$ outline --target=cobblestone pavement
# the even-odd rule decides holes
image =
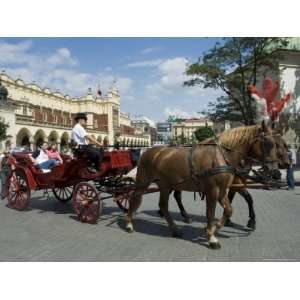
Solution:
[[[251,191],[254,198],[257,215],[257,229],[253,233],[245,227],[248,219],[248,212],[246,204],[241,197],[237,196],[233,204],[234,212],[232,220],[235,224],[234,228],[226,227],[219,232],[219,239],[222,245],[221,250],[212,250],[207,248],[205,238],[205,202],[198,200],[194,202],[192,193],[183,193],[184,204],[193,217],[193,224],[186,224],[182,222],[174,200],[170,199],[170,209],[173,216],[184,233],[182,238],[174,238],[170,237],[166,222],[157,215],[158,194],[146,195],[139,211],[135,218],[135,226],[136,232],[130,234],[124,231],[124,225],[123,216],[112,200],[106,200],[103,211],[98,223],[94,225],[84,224],[77,221],[70,203],[64,204],[58,202],[51,194],[47,200],[41,191],[33,193],[29,209],[23,213],[7,208],[5,201],[0,201],[0,261],[298,261],[300,257],[300,187],[294,191]],[[222,211],[218,209],[218,217]]]

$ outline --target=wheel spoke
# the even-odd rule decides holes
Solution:
[[[77,215],[82,222],[92,223],[96,223],[97,220],[99,215],[99,203],[98,194],[94,187],[87,183],[79,183],[74,191],[74,193],[75,193],[73,197],[73,206]],[[90,199],[95,200],[93,201],[89,201]],[[67,191],[69,191],[68,188]]]
[[[24,173],[15,173],[10,179],[8,189],[8,197],[7,197],[10,207],[14,208],[18,210],[23,210],[27,207],[29,200],[30,196],[30,192],[27,181]]]

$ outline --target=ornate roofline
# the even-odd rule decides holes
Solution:
[[[36,84],[35,82],[26,84],[26,83],[23,79],[19,78],[15,79],[17,80],[12,79],[9,75],[4,72],[0,72],[0,80],[8,85],[13,85],[17,88],[23,89],[29,91],[33,93],[36,93],[44,95],[48,97],[53,97],[58,99],[65,100],[72,102],[76,102],[81,101],[79,102],[88,101],[101,101],[110,102],[111,97],[108,97],[107,95],[100,98],[93,95],[93,99],[86,99],[89,94],[91,97],[90,90],[88,92],[85,96],[79,98],[77,97],[70,97],[68,94],[64,95],[60,92],[56,91],[55,92],[50,89],[51,88],[45,87],[43,88]],[[33,85],[37,87],[37,89],[30,87]],[[19,84],[18,81],[22,81],[23,84]],[[1,78],[3,77],[8,77],[6,78]],[[49,90],[49,92],[47,91],[45,90]]]

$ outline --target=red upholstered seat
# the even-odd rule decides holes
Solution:
[[[37,174],[43,174],[43,171],[40,169],[36,168],[30,158],[28,153],[15,153],[14,156],[17,162],[18,163],[29,168],[32,172],[32,173]]]
[[[132,164],[131,157],[129,151],[112,151],[111,153],[110,151],[111,163],[111,167],[112,169],[121,168],[132,168]]]

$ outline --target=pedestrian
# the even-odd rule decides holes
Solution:
[[[294,175],[294,168],[296,164],[296,152],[294,148],[293,150],[290,144],[288,147],[288,152],[287,152],[289,164],[287,168],[287,177],[288,189],[290,190],[294,190],[295,186]]]
[[[14,158],[8,149],[7,149],[3,152],[3,156],[0,163],[0,169],[1,189],[1,198],[2,200],[5,199],[7,190],[7,180],[9,177],[11,173],[15,168],[15,164],[16,162]]]

